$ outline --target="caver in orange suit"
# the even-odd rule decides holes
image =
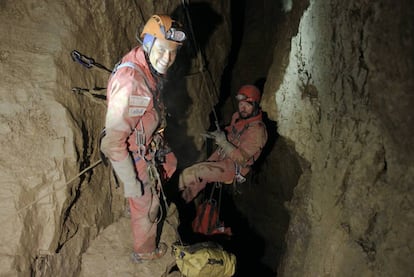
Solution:
[[[227,146],[223,147],[218,147],[216,151],[204,162],[197,163],[183,170],[180,176],[179,184],[179,188],[182,192],[183,199],[188,202],[195,198],[200,191],[205,188],[206,184],[213,182],[233,183],[234,178],[242,178],[250,171],[250,167],[260,155],[267,140],[267,133],[266,128],[262,120],[262,113],[259,109],[256,115],[245,119],[241,118],[239,112],[234,113],[232,117],[231,124],[225,128],[227,135],[224,139],[227,139]],[[247,85],[241,88],[248,91],[253,90],[256,97],[254,100],[258,102],[261,98],[256,94],[260,92],[253,86]]]
[[[180,43],[174,41],[164,32],[171,30],[176,31],[176,35],[181,33],[172,27],[172,21],[170,17],[163,15],[154,15],[146,24],[141,35],[143,39],[143,46],[138,46],[125,55],[109,80],[107,91],[107,101],[108,105],[105,126],[105,135],[101,142],[101,150],[109,159],[117,175],[123,184],[125,196],[128,200],[130,208],[132,229],[134,242],[133,247],[136,261],[161,257],[156,244],[157,218],[159,207],[160,182],[171,177],[176,169],[177,161],[175,155],[169,151],[157,164],[157,169],[161,164],[161,170],[155,170],[155,153],[168,149],[165,145],[162,135],[162,131],[165,126],[164,109],[157,83],[162,81],[162,76],[174,61],[177,48]],[[155,48],[154,54],[150,51]]]

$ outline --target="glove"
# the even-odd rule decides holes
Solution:
[[[237,148],[232,144],[226,140],[223,141],[219,144],[218,144],[222,149],[226,155],[228,155]]]
[[[210,134],[215,137],[215,142],[218,146],[222,148],[225,154],[228,154],[234,150],[236,148],[231,143],[227,141],[226,134],[222,131],[215,131],[211,133]]]
[[[143,190],[141,182],[136,177],[135,169],[131,160],[128,155],[124,160],[120,161],[110,161],[113,167],[120,180],[124,183],[124,195],[126,198],[133,197],[141,197],[143,194]]]
[[[215,142],[218,146],[222,146],[226,141],[227,143],[227,139],[225,133],[222,131],[215,131],[214,134],[215,138]]]

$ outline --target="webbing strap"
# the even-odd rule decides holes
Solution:
[[[120,64],[119,65],[115,67],[114,72],[115,72],[119,69],[124,67],[128,67],[132,68],[141,73],[143,72],[141,70],[135,63],[128,61],[127,62]]]
[[[137,153],[139,157],[133,160],[136,162],[141,159],[140,158],[144,158],[146,161],[145,156],[146,151],[145,140],[145,135],[142,120],[140,120],[135,128],[136,136],[136,143],[138,147]],[[133,62],[129,61],[126,61],[126,62],[118,64],[114,69],[112,73],[115,74],[119,69],[127,67],[132,68],[142,75],[143,78],[148,88],[149,87],[150,87],[144,73],[143,72],[139,66]],[[140,124],[139,129],[136,127]]]
[[[146,75],[145,74],[139,66],[133,62],[129,61],[126,62],[122,63],[121,63],[116,66],[112,72],[112,74],[115,74],[116,71],[120,69],[125,67],[129,67],[132,68],[141,74],[147,87],[149,88],[153,95],[154,93],[151,88],[152,87],[147,79]]]

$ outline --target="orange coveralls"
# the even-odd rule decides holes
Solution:
[[[154,184],[148,174],[148,162],[152,162],[153,156],[146,150],[150,149],[150,144],[156,135],[156,132],[163,120],[163,104],[156,86],[156,82],[149,69],[142,47],[136,47],[123,57],[121,63],[132,62],[134,67],[129,66],[121,67],[110,77],[107,89],[107,111],[105,125],[106,134],[101,143],[101,150],[110,160],[120,180],[125,184],[124,180],[136,182],[137,186],[140,185],[143,195],[131,196],[125,195],[129,203],[131,215],[131,223],[134,241],[133,245],[135,253],[148,253],[154,251],[156,247],[156,234],[157,228],[156,219],[159,208],[159,184],[154,188]],[[159,173],[164,180],[170,178],[176,169],[177,160],[172,151],[165,156],[165,161],[162,165],[164,171]],[[145,138],[143,143],[137,142],[137,131],[141,132]],[[141,144],[145,146],[145,155],[140,154]],[[116,163],[123,163],[122,168],[116,167]]]
[[[227,140],[235,146],[234,150],[227,154],[223,153],[220,148],[216,149],[208,159],[204,162],[197,163],[184,169],[180,175],[179,184],[179,189],[182,190],[182,196],[185,201],[189,202],[195,198],[202,189],[204,189],[207,183],[215,182],[232,183],[237,174],[236,169],[236,165],[240,170],[240,175],[245,176],[250,170],[251,166],[260,155],[264,146],[267,141],[267,131],[262,119],[262,113],[260,110],[258,115],[247,119],[243,119],[239,117],[239,113],[235,112],[232,116],[231,124],[225,128],[227,135]]]

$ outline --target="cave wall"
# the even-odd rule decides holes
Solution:
[[[414,273],[412,262],[413,200],[414,158],[411,146],[413,142],[413,118],[409,107],[414,104],[413,87],[413,3],[408,1],[381,1],[376,3],[363,1],[299,1],[285,17],[282,22],[288,28],[280,31],[274,51],[273,63],[268,75],[265,87],[265,108],[273,120],[277,121],[279,133],[305,162],[301,165],[303,172],[295,188],[292,200],[285,203],[291,217],[286,237],[287,248],[277,276],[406,276]],[[283,49],[288,49],[289,57],[283,56]],[[299,17],[298,26],[285,23],[293,23]]]
[[[278,276],[404,276],[414,272],[412,263],[413,185],[412,114],[410,110],[413,103],[413,4],[408,1],[371,3],[366,1],[315,1],[283,1],[282,13],[267,2],[247,1],[247,8],[260,3],[263,12],[250,10],[247,15],[260,17],[274,33],[267,32],[262,38],[255,32],[246,37],[234,71],[232,92],[243,82],[249,82],[267,73],[262,105],[272,121],[277,122],[278,141],[268,154],[256,183],[245,186],[244,209],[261,236],[270,241],[263,260],[275,270],[281,258]],[[0,272],[13,276],[78,276],[81,264],[80,257],[99,234],[122,216],[124,200],[108,169],[99,164],[98,141],[105,112],[105,103],[93,94],[105,94],[105,90],[95,89],[105,87],[109,73],[97,68],[87,69],[72,61],[69,53],[75,49],[110,68],[135,44],[136,29],[143,26],[143,18],[155,12],[175,13],[182,19],[181,1],[137,1],[113,4],[106,1],[65,1],[0,1],[0,29],[4,37],[0,42],[1,103],[0,218],[3,229],[0,247]],[[167,135],[173,148],[182,158],[181,167],[203,158],[201,133],[209,127],[208,115],[217,99],[221,75],[226,65],[232,27],[229,18],[230,1],[191,1],[192,18],[198,45],[202,51],[184,47],[173,72],[178,81],[168,89],[172,97],[166,102],[171,113]],[[269,196],[257,207],[266,211],[258,215],[248,211],[264,195]],[[260,29],[260,21],[253,21],[254,30]],[[267,43],[262,49],[257,41],[261,39]],[[73,86],[90,90],[72,91]],[[277,13],[271,17],[264,10]],[[90,171],[78,176],[87,167]],[[286,230],[286,246],[283,234]]]
[[[101,165],[79,176],[80,171],[99,162],[98,140],[105,112],[105,102],[89,93],[72,91],[73,86],[88,89],[105,86],[109,74],[96,68],[88,69],[72,61],[70,54],[74,48],[109,67],[118,59],[120,54],[133,45],[133,33],[141,18],[128,19],[122,16],[126,12],[136,11],[136,7],[128,4],[116,6],[107,3],[70,1],[66,2],[34,1],[2,1],[0,11],[1,31],[4,37],[0,43],[1,59],[0,69],[2,77],[1,94],[1,147],[2,151],[1,168],[2,179],[1,192],[2,198],[1,221],[3,226],[0,272],[10,276],[71,275],[79,270],[79,256],[98,232],[119,216],[123,200],[110,182],[109,171]],[[118,18],[116,24],[122,32],[113,29],[113,14]],[[91,91],[97,93],[106,93],[101,91]]]

